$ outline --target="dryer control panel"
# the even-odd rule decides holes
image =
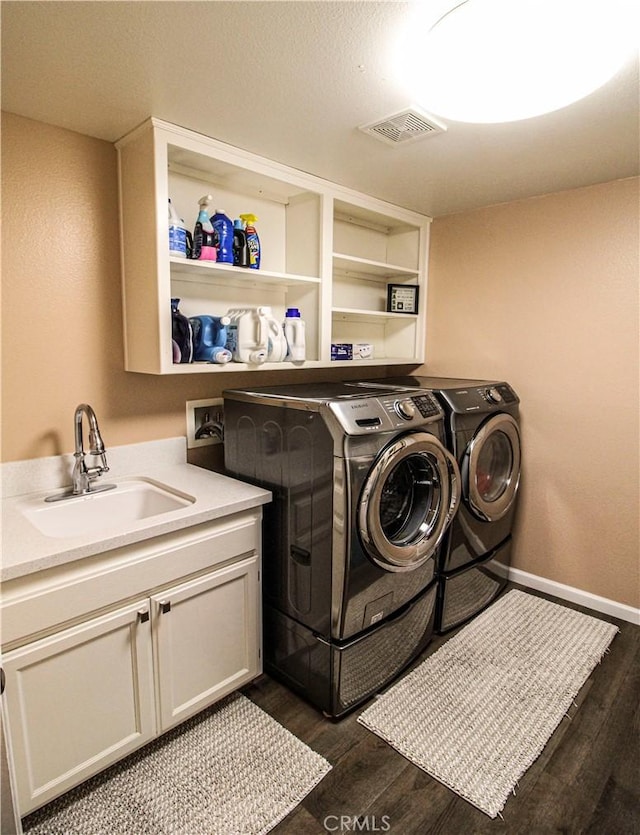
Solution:
[[[347,400],[337,400],[329,403],[329,409],[339,422],[344,432],[349,435],[361,435],[424,426],[434,421],[443,419],[444,415],[443,410],[431,392],[425,391],[410,392],[406,390],[382,396],[370,396]]]
[[[445,389],[441,390],[441,395],[449,405],[452,411],[459,414],[467,412],[484,412],[489,413],[511,405],[518,404],[519,400],[513,389],[507,383],[488,383],[484,385]]]

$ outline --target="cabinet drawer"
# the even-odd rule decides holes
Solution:
[[[102,554],[4,584],[1,610],[4,648],[12,648],[60,626],[137,597],[147,596],[163,587],[245,555],[259,553],[261,538],[261,511],[251,511]]]

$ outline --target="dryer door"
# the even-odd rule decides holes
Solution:
[[[421,565],[433,556],[457,508],[460,497],[460,475],[456,461],[435,436],[423,431],[400,436],[383,450],[375,461],[364,483],[358,506],[358,528],[363,547],[371,559],[384,569],[391,571],[409,571]]]
[[[491,522],[499,520],[511,509],[516,496],[520,479],[521,451],[520,434],[517,422],[511,415],[501,413],[490,418],[484,422],[467,447],[461,466],[463,496],[472,512],[481,520]]]

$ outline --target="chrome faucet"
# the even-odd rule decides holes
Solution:
[[[75,461],[72,476],[72,488],[63,493],[47,497],[45,501],[52,501],[114,489],[117,485],[107,484],[92,487],[93,482],[104,473],[109,471],[104,444],[102,440],[95,412],[90,405],[83,403],[76,408],[74,418],[75,451],[74,455]],[[89,425],[89,451],[85,454],[83,438],[83,419],[86,414]],[[100,464],[96,466],[87,466],[86,454],[100,459]]]
[[[104,472],[108,472],[109,468],[107,464],[105,448],[101,437],[96,415],[91,406],[83,403],[76,408],[74,419],[75,431],[75,462],[72,479],[74,495],[85,494],[92,491],[91,482],[95,480]],[[83,442],[83,414],[86,414],[89,424],[89,454],[100,459],[100,466],[87,467]]]

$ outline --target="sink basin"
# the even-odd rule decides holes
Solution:
[[[166,485],[147,479],[121,480],[113,490],[69,498],[51,503],[45,503],[44,499],[30,501],[21,509],[25,518],[43,534],[50,537],[69,537],[118,531],[131,524],[186,507],[196,501],[193,497],[174,490]]]

